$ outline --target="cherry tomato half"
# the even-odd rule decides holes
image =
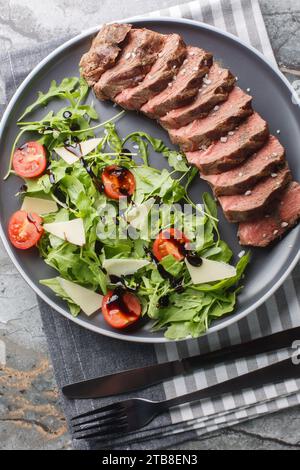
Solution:
[[[25,144],[21,147],[17,149],[14,154],[13,159],[12,165],[14,170],[17,175],[26,178],[34,178],[39,176],[45,171],[47,163],[46,155],[46,151],[43,145],[34,141],[32,141]]]
[[[141,312],[141,305],[139,299],[132,293],[124,290],[121,294],[117,292],[117,288],[115,291],[111,291],[103,298],[102,305],[102,312],[104,317],[108,324],[114,328],[121,329],[125,328],[134,323],[140,318]]]
[[[126,168],[115,165],[112,165],[105,168],[102,174],[102,182],[104,186],[104,190],[106,195],[110,198],[116,200],[120,199],[122,197],[129,197],[134,193],[135,189],[135,178],[133,174]]]
[[[35,213],[28,213],[22,210],[19,210],[12,215],[9,221],[8,226],[8,232],[9,238],[11,242],[16,248],[24,250],[28,249],[36,245],[39,240],[44,232],[42,225],[42,219]]]
[[[159,262],[168,255],[173,255],[177,260],[181,261],[184,257],[184,250],[186,246],[189,242],[189,239],[180,231],[172,228],[161,231],[154,242],[152,250],[155,257]]]

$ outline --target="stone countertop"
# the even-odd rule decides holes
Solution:
[[[0,449],[70,449],[71,445],[63,414],[60,407],[58,396],[44,336],[35,295],[17,272],[1,244],[0,249],[0,341],[0,396]],[[12,49],[40,42],[47,38],[65,34],[74,35],[83,30],[104,21],[130,16],[133,11],[137,14],[177,4],[180,0],[129,0],[122,2],[115,0],[53,0],[44,3],[39,0],[0,0],[0,46]],[[283,411],[223,430],[182,445],[178,449],[300,449],[300,412],[299,407]],[[300,4],[292,0],[260,0],[262,11],[274,51],[281,69],[291,82],[300,80]],[[1,366],[4,342],[6,350],[6,365]]]

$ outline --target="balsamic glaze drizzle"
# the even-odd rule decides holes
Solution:
[[[67,110],[67,112],[66,110],[63,114],[63,117],[66,119],[70,119],[72,116],[72,112],[71,112]]]
[[[123,148],[120,154],[120,156],[124,156],[130,159],[132,159],[132,155],[130,150],[126,148]]]
[[[51,184],[55,184],[55,175],[51,172],[50,171],[49,178]]]
[[[91,178],[95,186],[99,192],[103,192],[104,190],[104,186],[97,176],[95,174],[92,168],[82,156],[81,155],[80,160],[81,164],[85,169]]]
[[[201,266],[203,262],[201,257],[195,252],[194,251],[189,253],[186,256],[187,261],[192,265],[192,266],[197,267]]]
[[[123,286],[119,285],[118,285],[113,292],[112,296],[110,298],[107,303],[107,307],[112,309],[114,308],[118,309],[127,314],[130,314],[131,312],[126,303],[124,300],[124,295],[125,295],[127,291],[126,290]]]
[[[42,230],[42,228],[38,225],[36,221],[33,217],[31,213],[27,213],[27,220],[34,225],[38,233],[39,231],[39,234]]]
[[[80,158],[82,155],[81,147],[79,143],[75,142],[73,143],[65,143],[64,148],[71,153],[77,157]]]
[[[28,188],[26,184],[25,184],[21,185],[21,186],[19,190],[19,192],[26,192]]]

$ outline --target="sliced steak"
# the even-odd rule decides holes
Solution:
[[[188,46],[187,51],[187,57],[183,63],[173,81],[169,83],[167,88],[147,102],[140,110],[149,117],[156,119],[164,115],[169,111],[189,103],[195,98],[201,85],[204,75],[207,74],[212,63],[212,54],[209,53],[197,47]]]
[[[261,147],[265,142],[269,134],[268,124],[255,112],[237,128],[239,129],[232,131],[225,142],[219,140],[211,144],[208,148],[192,152],[187,152],[186,156],[189,162],[199,168],[202,174],[215,174],[235,167],[241,163],[250,155]]]
[[[279,168],[285,162],[285,151],[284,149],[276,137],[272,136],[271,135],[264,147],[254,154],[241,165],[236,168],[220,174],[210,175],[201,175],[202,179],[206,180],[211,186],[216,196],[241,194],[250,189],[260,180],[267,176],[276,175],[276,168]]]
[[[108,99],[112,99],[125,88],[135,87],[142,80],[149,71],[153,64],[157,59],[160,52],[165,42],[166,36],[147,29],[133,29],[128,33],[127,44],[123,49],[115,66],[104,73],[94,87],[95,94],[98,98],[103,100]]]
[[[204,148],[208,146],[215,140],[222,138],[222,142],[227,142],[228,136],[224,137],[228,132],[233,130],[242,120],[253,112],[251,105],[252,97],[243,92],[240,88],[235,87],[229,95],[228,100],[220,106],[217,111],[213,110],[206,118],[198,119],[179,129],[172,129],[168,131],[172,142],[181,146],[182,150],[187,151],[192,151]]]
[[[223,196],[219,197],[219,201],[225,216],[229,222],[240,222],[252,220],[258,218],[269,210],[271,205],[280,195],[291,179],[291,175],[287,166],[276,173],[276,177],[270,176],[260,182],[250,190],[247,191],[242,195]]]
[[[206,116],[213,107],[224,101],[228,98],[229,93],[232,89],[236,80],[230,71],[221,67],[217,63],[213,64],[198,93],[195,99],[191,104],[172,110],[160,119],[161,124],[165,129],[179,128],[188,124],[194,120]]]
[[[110,68],[113,67],[118,57],[124,42],[128,34],[132,27],[130,24],[109,24],[103,26],[93,41],[90,49],[81,59],[80,64],[82,76],[86,79],[87,83],[92,86],[98,81],[103,73]]]
[[[265,216],[257,220],[250,222],[244,222],[239,224],[238,234],[241,245],[261,247],[265,247],[280,237],[291,228],[296,225],[300,218],[300,185],[296,182],[291,182],[282,195],[281,201],[277,209],[268,216]]]
[[[126,109],[133,110],[138,110],[149,100],[164,89],[177,73],[187,54],[187,48],[182,38],[177,34],[171,34],[166,37],[166,41],[162,50],[158,55],[158,58],[142,82],[136,87],[123,90],[120,94],[116,96],[115,100],[118,104]]]

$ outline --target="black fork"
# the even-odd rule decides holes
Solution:
[[[216,398],[227,393],[234,393],[246,388],[256,388],[261,387],[270,383],[278,383],[288,379],[293,379],[300,378],[300,365],[298,365],[290,358],[268,366],[201,390],[163,401],[152,401],[139,398],[135,398],[122,401],[85,413],[79,415],[72,418],[72,425],[73,437],[77,439],[94,439],[106,437],[110,439],[120,433],[127,433],[141,429],[148,424],[158,415],[166,411],[175,406],[192,402],[207,398]]]

